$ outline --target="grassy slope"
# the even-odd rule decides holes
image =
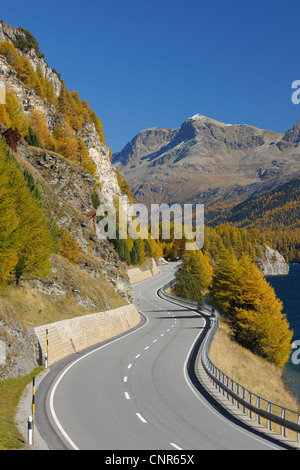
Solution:
[[[19,377],[2,381],[0,381],[0,450],[23,449],[26,444],[23,438],[19,432],[14,419],[18,403],[27,384],[31,382],[33,377],[37,375],[42,368],[38,368],[31,373],[23,377]]]
[[[300,404],[288,389],[282,375],[282,369],[255,355],[232,340],[229,326],[220,318],[220,327],[212,344],[210,351],[210,357],[214,364],[222,370],[226,374],[252,392],[274,403],[285,407],[291,410],[300,412]],[[295,433],[287,433],[291,439],[295,439]],[[280,429],[274,425],[274,430],[280,434]]]
[[[64,291],[66,295],[50,295],[36,290],[30,287],[29,283],[19,288],[9,287],[0,295],[0,318],[9,315],[13,315],[20,322],[28,328],[82,315],[104,311],[108,309],[103,299],[109,302],[110,308],[117,308],[127,303],[105,279],[93,279],[89,275],[84,273],[79,267],[58,255],[52,255],[53,263],[57,271],[56,273],[51,272],[46,278],[50,283],[55,281]],[[82,299],[87,298],[93,302],[94,307],[88,309],[78,303],[74,294],[75,289]]]

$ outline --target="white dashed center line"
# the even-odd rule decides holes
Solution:
[[[137,417],[144,423],[148,423],[147,422],[140,413],[136,413]]]

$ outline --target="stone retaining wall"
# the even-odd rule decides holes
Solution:
[[[134,305],[130,304],[119,308],[103,312],[78,317],[40,326],[30,330],[31,333],[38,341],[43,364],[47,349],[46,334],[46,330],[48,330],[48,342],[49,346],[48,365],[52,364],[67,356],[106,340],[114,337],[138,325],[140,322],[141,317]]]
[[[131,284],[145,280],[150,278],[158,274],[159,274],[159,270],[156,264],[154,259],[152,259],[152,265],[151,269],[144,271],[143,271],[139,268],[128,269],[128,274],[130,281]]]

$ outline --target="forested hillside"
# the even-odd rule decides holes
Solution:
[[[174,288],[174,293],[178,296],[197,301],[201,303],[208,302],[218,309],[221,315],[230,326],[232,333],[232,338],[251,351],[258,355],[279,366],[283,366],[289,358],[291,351],[291,342],[293,335],[283,309],[282,303],[276,296],[274,290],[266,280],[256,263],[256,249],[260,250],[261,246],[251,243],[246,229],[241,229],[224,227],[220,232],[220,226],[215,229],[211,229],[210,235],[213,242],[202,251],[186,253],[184,260],[176,274],[177,279]]]
[[[23,173],[13,155],[8,149],[2,139],[0,139],[0,245],[0,287],[4,287],[13,280],[18,285],[21,278],[27,278],[34,275],[46,275],[50,268],[49,258],[51,254],[58,251],[57,243],[58,237],[55,225],[45,196],[40,188],[29,179],[30,173]]]
[[[38,64],[35,71],[27,57],[19,54],[13,43],[6,40],[0,44],[0,54],[4,56],[11,67],[16,71],[17,77],[26,87],[30,88],[41,98],[45,99],[54,106],[58,114],[63,117],[51,131],[48,126],[43,115],[39,110],[31,108],[28,116],[25,115],[13,90],[8,87],[6,101],[6,105],[0,105],[0,123],[8,127],[12,126],[17,128],[23,137],[31,144],[51,150],[57,151],[64,156],[77,162],[91,172],[95,174],[95,164],[90,158],[82,138],[77,136],[85,121],[93,122],[102,141],[106,142],[101,121],[91,109],[85,99],[81,101],[78,93],[74,91],[70,92],[62,81],[61,92],[57,95],[51,82],[44,76],[40,65]],[[22,50],[29,48],[31,44],[25,45],[22,41]],[[15,41],[16,46],[20,45],[19,41]]]
[[[0,105],[0,124],[17,129],[30,145],[54,151],[78,164],[99,180],[106,176],[100,173],[104,166],[99,160],[99,153],[106,151],[105,146],[108,150],[111,159],[111,150],[107,147],[101,119],[97,115],[91,108],[85,99],[81,99],[78,92],[68,89],[58,73],[48,67],[40,50],[37,42],[30,32],[22,28],[12,29],[14,39],[6,39],[0,43],[0,54],[15,73],[16,80],[13,79],[11,71],[7,71],[7,78],[3,77],[7,89],[5,105]],[[120,183],[119,190],[132,198],[132,193],[126,181],[114,170],[115,187]],[[98,134],[99,140],[103,145],[100,149],[97,143],[96,154],[91,151],[94,130]],[[19,94],[24,94],[15,83],[17,79],[22,85],[26,95],[22,105]],[[27,101],[29,96],[32,101],[29,106]],[[102,190],[101,182],[99,181],[97,186]],[[34,95],[30,95],[30,90],[34,91]],[[5,69],[5,62],[2,68]]]
[[[206,222],[212,226],[216,226],[224,222],[237,227],[250,228],[255,228],[261,231],[266,242],[279,251],[289,263],[300,263],[300,179],[296,178],[267,192],[259,196],[247,199],[241,203],[234,205],[228,205],[220,203],[208,209],[206,213]]]

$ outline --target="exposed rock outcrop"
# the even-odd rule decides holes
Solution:
[[[0,319],[0,379],[16,377],[20,375],[25,375],[35,368],[37,367],[37,343],[32,341],[26,328],[23,327],[21,323],[10,317],[10,320],[5,322],[4,320]],[[4,308],[2,304],[2,310]]]
[[[101,202],[109,204],[113,204],[116,197],[121,196],[121,191],[119,186],[115,169],[110,160],[110,152],[109,147],[102,142],[97,133],[93,124],[86,122],[81,132],[81,135],[89,152],[89,153],[96,165],[96,176],[97,180],[100,184],[101,189],[100,196]]]
[[[284,258],[278,251],[273,249],[266,245],[263,254],[263,259],[257,259],[257,263],[262,273],[266,276],[271,276],[288,275],[289,271],[289,266],[286,262]]]

